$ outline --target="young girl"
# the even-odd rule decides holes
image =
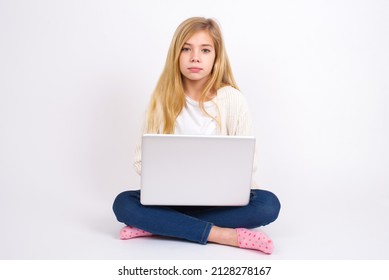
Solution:
[[[236,85],[225,49],[220,29],[215,20],[197,17],[186,19],[177,29],[170,46],[165,66],[151,99],[146,118],[144,133],[181,134],[233,135],[253,135],[251,118],[246,101]],[[140,203],[140,191],[126,191],[118,195],[112,208],[118,220],[127,225],[120,232],[121,239],[155,235],[166,236],[184,239],[202,244],[209,242],[257,250],[271,255],[274,247],[272,240],[259,230],[248,230],[272,223],[278,217],[280,206],[278,198],[271,192],[252,188],[249,204],[245,206],[224,207],[186,206],[145,206]],[[135,167],[139,175],[141,170],[141,143],[136,148]]]

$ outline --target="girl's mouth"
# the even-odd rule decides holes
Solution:
[[[201,71],[203,69],[201,68],[195,67],[192,67],[188,68],[190,72],[197,73]]]

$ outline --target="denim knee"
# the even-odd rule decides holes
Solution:
[[[119,222],[126,222],[124,221],[128,219],[128,214],[130,213],[134,213],[133,209],[135,205],[139,199],[139,191],[125,191],[116,196],[113,205],[113,211],[116,217]]]
[[[280,211],[281,205],[279,200],[277,196],[273,193],[269,191],[265,190],[254,190],[253,189],[255,198],[254,199],[254,204],[258,206],[257,209],[258,213],[257,214],[258,217],[261,217],[262,226],[266,225],[271,223],[277,219]]]

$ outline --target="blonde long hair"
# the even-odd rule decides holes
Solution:
[[[199,105],[202,111],[205,112],[204,104],[208,93],[215,92],[222,87],[228,85],[238,89],[234,79],[229,60],[225,48],[220,28],[215,20],[201,17],[192,17],[181,23],[176,30],[170,45],[164,69],[159,79],[151,98],[147,113],[146,126],[147,133],[157,133],[170,134],[174,133],[175,121],[185,105],[185,97],[182,79],[179,64],[179,60],[182,49],[186,41],[198,31],[207,30],[212,38],[214,45],[216,54],[213,68],[210,77],[203,90],[199,101]]]

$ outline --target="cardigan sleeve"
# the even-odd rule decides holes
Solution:
[[[146,133],[147,128],[146,123],[146,119],[145,117],[140,130],[135,148],[134,155],[134,160],[133,165],[135,170],[138,175],[141,175],[142,162],[141,158],[142,144],[142,136],[145,132]]]
[[[223,135],[242,136],[254,136],[254,130],[252,118],[250,110],[248,104],[244,95],[238,90],[230,86],[226,86],[218,90],[216,101],[219,111],[220,121],[219,134]],[[253,167],[253,174],[257,169],[258,163],[257,159],[257,155],[258,145],[256,144]]]
[[[221,90],[221,94],[220,107],[221,118],[224,122],[225,127],[224,129],[224,125],[221,130],[221,134],[233,135],[238,136],[254,136],[254,127],[252,117],[248,103],[244,95],[239,91],[231,87],[226,87]],[[258,168],[258,143],[256,143],[255,148],[254,160],[253,165],[253,180],[252,184],[253,188],[259,188],[254,179],[254,176]]]
[[[236,126],[234,130],[235,134],[235,135],[248,136],[254,136],[254,128],[251,113],[247,102],[245,98],[241,95],[237,114]],[[255,146],[255,151],[253,167],[253,173],[255,173],[258,167],[258,147],[257,142]]]

